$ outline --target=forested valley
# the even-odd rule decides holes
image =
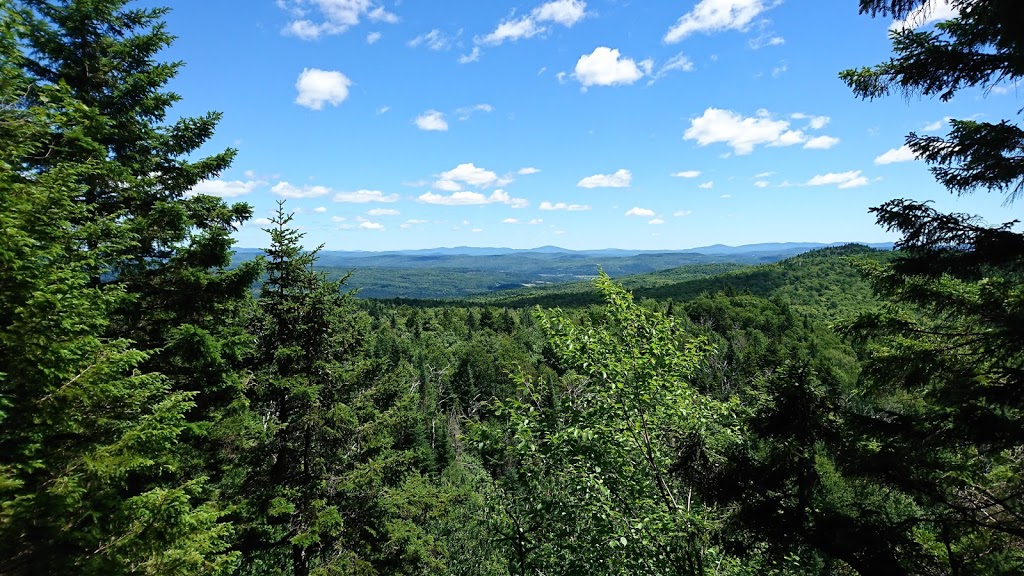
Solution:
[[[816,250],[772,264],[710,268],[705,263],[617,281],[600,272],[594,283],[442,301],[360,299],[344,278],[327,278],[283,203],[268,225],[264,255],[232,266],[233,231],[253,216],[250,206],[188,191],[230,166],[234,150],[198,157],[220,115],[167,119],[177,96],[164,88],[182,64],[159,59],[173,38],[162,22],[165,12],[118,0],[15,0],[0,10],[0,574],[479,575],[602,574],[747,575],[1024,574],[1024,238],[1013,223],[991,226],[969,215],[939,213],[927,203],[901,198],[872,209],[880,225],[902,237],[894,252],[853,245]],[[895,92],[945,98],[960,88],[1024,76],[1024,32],[1017,0],[954,0],[961,14],[932,31],[894,31],[892,61],[840,74],[858,98],[874,99]],[[1001,193],[1012,203],[1022,192],[1024,132],[1012,121],[954,120],[948,137],[908,137],[908,144],[953,193]],[[867,15],[903,16],[918,3],[905,0],[860,0]]]

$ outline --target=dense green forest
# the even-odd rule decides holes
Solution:
[[[234,149],[199,157],[220,119],[216,113],[170,121],[166,114],[179,97],[164,88],[182,64],[159,60],[172,38],[161,22],[166,10],[137,7],[124,0],[15,0],[0,10],[0,574],[264,574],[321,575],[424,574],[949,575],[1024,574],[1024,238],[1013,223],[991,227],[968,215],[938,213],[928,204],[900,198],[873,209],[880,225],[902,236],[895,253],[854,246],[827,248],[759,267],[704,263],[614,280],[601,272],[594,282],[479,296],[470,301],[400,301],[355,298],[349,277],[321,273],[284,204],[270,221],[263,257],[232,265],[232,232],[252,216],[251,207],[188,191],[231,165]],[[895,31],[891,61],[840,75],[858,97],[875,98],[897,92],[947,98],[960,88],[1024,76],[1024,33],[1016,0],[953,1],[964,11],[934,31]],[[1021,195],[1023,131],[1013,122],[953,121],[948,137],[909,136],[908,144],[952,192]],[[861,0],[862,12],[902,17],[917,4],[908,0]]]

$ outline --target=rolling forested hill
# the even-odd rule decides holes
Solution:
[[[586,283],[596,277],[599,269],[614,278],[648,275],[636,282],[645,287],[661,286],[695,278],[720,274],[746,266],[774,263],[827,245],[811,243],[779,243],[736,247],[712,246],[688,250],[660,252],[617,250],[573,251],[552,247],[523,250],[458,248],[374,253],[365,252],[322,251],[318,253],[317,268],[327,273],[329,278],[338,279],[351,272],[346,285],[357,290],[361,298],[445,299],[464,298],[524,288],[531,290],[582,282],[583,286],[569,288],[570,294],[587,290]],[[236,265],[253,259],[262,254],[261,250],[243,249],[237,252],[234,259]]]
[[[892,253],[860,245],[851,245],[819,249],[777,262],[758,266],[747,266],[731,264],[697,265],[684,266],[653,273],[628,276],[617,279],[637,297],[663,300],[686,301],[705,293],[748,293],[763,297],[780,297],[799,310],[830,320],[853,314],[867,306],[873,299],[870,285],[857,268],[857,259],[884,260],[890,258]],[[579,282],[565,285],[511,290],[477,297],[472,301],[512,307],[533,306],[580,306],[601,303],[601,296],[590,282]]]

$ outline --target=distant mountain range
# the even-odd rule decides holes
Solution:
[[[683,250],[628,250],[622,249],[570,250],[553,246],[525,249],[461,247],[377,252],[355,251],[320,251],[316,267],[334,279],[352,272],[346,286],[358,289],[362,298],[462,298],[519,288],[535,288],[579,281],[595,277],[599,269],[613,277],[660,272],[684,266],[702,266],[699,274],[718,273],[737,267],[772,263],[817,249],[846,245],[842,243],[766,243],[740,246],[717,245]],[[262,249],[238,249],[234,260],[236,264],[262,255]],[[875,249],[890,250],[892,243],[867,245]]]
[[[527,249],[519,249],[495,247],[471,247],[467,246],[385,251],[351,251],[325,250],[320,253],[321,257],[342,258],[374,258],[384,256],[496,256],[514,254],[563,254],[585,256],[604,256],[621,257],[645,254],[695,254],[722,255],[749,254],[763,252],[796,254],[816,249],[851,244],[859,244],[882,250],[889,250],[893,248],[893,243],[872,243],[850,242],[824,243],[794,242],[763,243],[734,246],[719,244],[709,246],[676,250],[667,249],[659,250],[636,250],[609,248],[605,249],[573,250],[550,245]],[[244,256],[261,254],[263,250],[252,248],[240,248],[235,250],[241,259],[245,260]]]

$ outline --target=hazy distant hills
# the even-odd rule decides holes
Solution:
[[[731,266],[765,264],[775,262],[817,249],[845,244],[799,243],[766,243],[740,246],[717,245],[683,250],[665,251],[610,249],[576,251],[550,246],[527,249],[459,247],[377,252],[355,251],[320,251],[317,267],[335,278],[352,271],[348,286],[359,289],[361,298],[462,298],[522,287],[540,287],[592,278],[600,268],[613,277],[652,273],[682,266],[703,265],[725,265],[708,269],[720,272]],[[235,257],[236,263],[249,260],[263,254],[259,249],[238,249]],[[892,243],[867,245],[884,250],[892,249]]]

